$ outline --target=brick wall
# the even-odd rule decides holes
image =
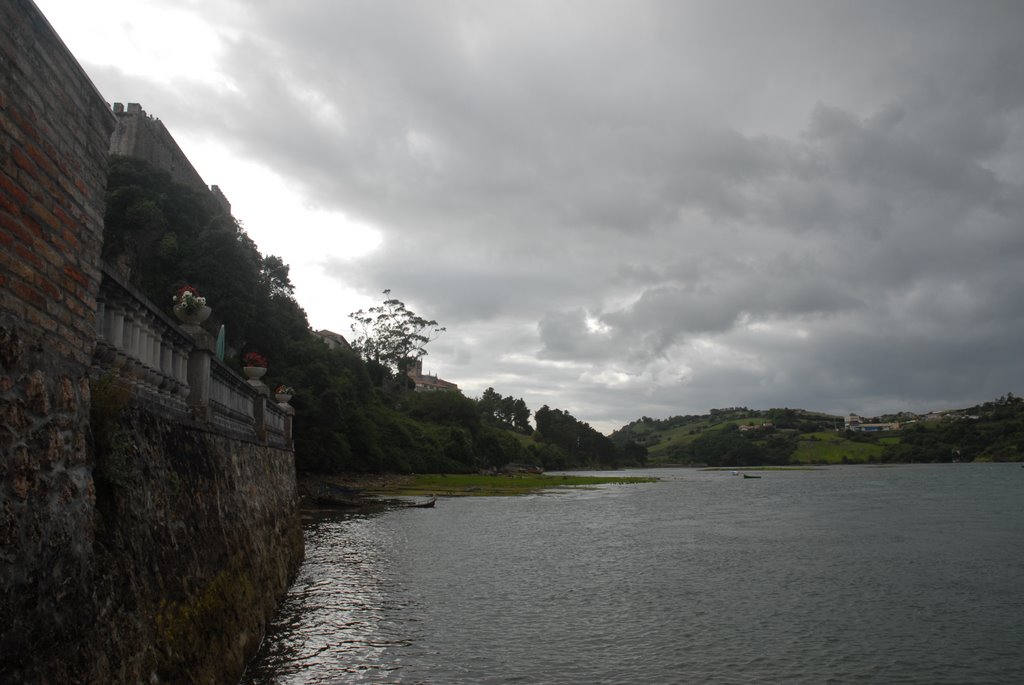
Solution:
[[[116,121],[100,95],[32,2],[25,0],[0,0],[0,653],[6,663],[25,646],[44,654],[82,626],[74,604],[88,596],[88,581],[94,572],[92,547],[94,496],[89,447],[89,394],[88,371],[93,349],[108,141]],[[49,624],[40,628],[39,615]]]
[[[6,0],[0,4],[0,140],[0,245],[2,252],[3,313],[45,331],[40,341],[63,357],[88,365],[92,347],[81,342],[91,337],[94,294],[98,287],[108,140],[116,123],[106,103],[34,5],[26,0]]]

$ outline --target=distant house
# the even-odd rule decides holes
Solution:
[[[457,384],[439,378],[435,375],[423,374],[422,369],[422,360],[416,360],[406,374],[415,384],[415,392],[448,391],[460,392]]]
[[[900,424],[896,422],[891,422],[889,423],[861,423],[859,430],[862,432],[870,432],[893,431],[900,429]]]
[[[896,422],[886,422],[868,421],[856,415],[851,413],[844,421],[846,431],[867,432],[875,432],[900,430],[900,423]]]
[[[321,339],[331,349],[351,349],[351,346],[347,340],[342,335],[326,329],[318,331],[314,334]]]

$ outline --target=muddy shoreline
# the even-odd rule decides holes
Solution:
[[[301,509],[350,508],[355,510],[387,508],[389,506],[400,506],[409,502],[408,498],[401,498],[397,495],[411,480],[410,476],[391,474],[359,474],[353,473],[331,474],[297,473],[297,487]]]

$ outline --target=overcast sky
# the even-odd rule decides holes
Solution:
[[[563,409],[607,432],[643,415],[659,418],[728,406],[791,407],[867,415],[968,406],[1024,387],[1024,2],[867,2],[499,1],[425,1],[35,0],[109,102],[136,102],[164,122],[206,181],[220,186],[261,251],[285,258],[312,326],[350,334],[348,313],[380,301],[383,288],[449,330],[429,348],[424,367],[477,396],[486,388]]]

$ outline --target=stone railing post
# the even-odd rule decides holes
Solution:
[[[215,353],[215,347],[216,343],[212,336],[199,326],[191,324],[185,324],[180,327],[192,337],[196,344],[188,355],[187,372],[187,379],[189,387],[188,404],[194,417],[202,423],[209,424],[212,417],[212,411],[210,402],[211,374],[211,361]]]
[[[284,423],[284,437],[286,446],[291,449],[294,448],[293,439],[293,419],[295,412],[294,408],[286,403],[279,404],[285,414]]]
[[[266,412],[266,398],[262,393],[253,398],[253,411],[255,422],[255,430],[257,439],[260,443],[267,444]]]
[[[209,423],[211,416],[210,397],[211,359],[213,355],[207,350],[200,348],[196,348],[188,355],[187,376],[189,388],[188,405],[194,417],[203,424]]]

